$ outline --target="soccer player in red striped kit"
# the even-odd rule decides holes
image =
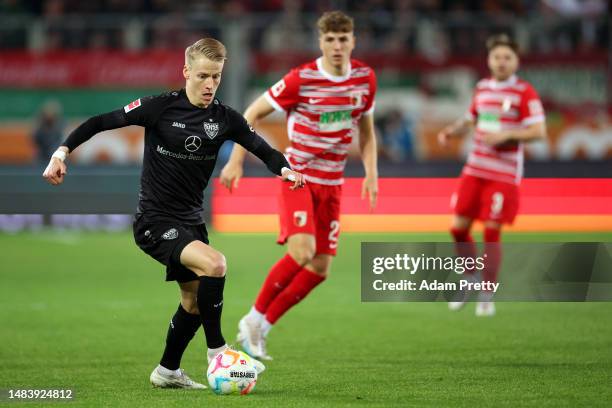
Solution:
[[[500,33],[487,39],[488,61],[491,77],[479,81],[475,89],[471,105],[466,115],[438,133],[438,141],[444,146],[451,137],[464,135],[475,126],[473,145],[461,175],[458,188],[451,200],[454,212],[451,230],[459,255],[476,257],[476,249],[470,230],[475,219],[484,222],[484,251],[487,256],[482,280],[495,282],[501,261],[500,235],[503,224],[512,224],[519,209],[519,187],[523,172],[523,143],[546,138],[545,116],[539,96],[530,83],[515,76],[519,65],[518,45],[508,36]],[[482,291],[475,308],[477,316],[491,316],[496,314],[491,292]],[[448,303],[451,310],[460,310],[468,299],[464,298]],[[468,278],[476,279],[473,273]]]
[[[266,349],[266,339],[271,328],[287,310],[305,298],[309,292],[326,279],[329,273],[332,259],[336,254],[340,227],[339,215],[343,173],[352,139],[358,136],[365,176],[362,188],[362,198],[369,197],[370,208],[375,208],[377,196],[377,158],[373,116],[376,82],[374,71],[367,65],[350,57],[355,45],[352,18],[338,11],[324,13],[318,21],[319,41],[322,57],[293,69],[248,107],[245,113],[246,120],[252,125],[275,110],[283,112],[287,115],[287,129],[290,142],[286,155],[293,169],[302,172],[307,182],[303,192],[291,191],[282,187],[279,199],[281,231],[277,243],[287,243],[287,254],[272,266],[251,310],[240,322],[238,339],[248,353],[258,358],[269,359]],[[232,190],[241,176],[245,150],[236,145],[228,163],[221,172],[221,183]]]

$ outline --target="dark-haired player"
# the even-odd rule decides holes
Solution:
[[[319,41],[322,56],[292,70],[248,107],[244,116],[253,124],[276,110],[287,114],[287,131],[291,146],[285,151],[293,169],[303,172],[308,184],[304,189],[294,191],[283,187],[279,200],[281,230],[277,243],[287,244],[287,254],[272,266],[250,312],[239,323],[239,339],[246,351],[256,357],[267,359],[266,340],[271,327],[292,307],[301,301],[328,276],[333,258],[337,251],[340,228],[340,204],[344,170],[350,145],[354,137],[358,137],[365,173],[361,198],[368,196],[370,208],[375,208],[378,192],[377,155],[373,115],[376,86],[376,78],[373,70],[363,62],[350,58],[355,45],[352,18],[339,11],[324,13],[318,21]],[[231,189],[242,175],[242,165],[245,155],[245,150],[237,146],[221,174],[221,182]]]
[[[515,76],[519,66],[518,45],[505,34],[493,36],[487,40],[488,62],[491,76],[478,82],[475,89],[471,105],[466,115],[438,133],[438,141],[444,146],[450,137],[465,135],[475,126],[473,146],[462,172],[458,188],[451,200],[454,212],[451,232],[461,256],[476,256],[476,248],[470,232],[474,219],[484,222],[484,240],[487,257],[483,280],[495,282],[501,260],[500,233],[503,224],[512,224],[519,208],[519,186],[523,172],[523,143],[546,138],[545,116],[539,96],[531,84]],[[476,308],[476,316],[491,316],[496,314],[491,292],[484,291],[480,293]],[[464,306],[466,298],[448,303],[451,310],[458,310]]]

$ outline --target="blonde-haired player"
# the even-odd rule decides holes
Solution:
[[[283,155],[269,146],[248,124],[242,115],[215,98],[226,58],[226,50],[222,43],[212,38],[204,38],[186,48],[184,70],[185,88],[155,96],[140,98],[120,109],[90,118],[73,131],[53,155],[43,175],[53,185],[62,184],[66,171],[65,159],[74,149],[101,131],[137,124],[145,128],[144,155],[139,202],[133,226],[135,243],[146,253],[167,267],[165,281],[176,281],[179,287],[180,303],[168,326],[165,348],[160,363],[150,375],[150,381],[155,387],[201,389],[207,387],[190,379],[180,367],[182,355],[199,327],[203,327],[208,348],[207,357],[209,361],[228,347],[221,332],[221,317],[226,269],[225,256],[210,245],[203,217],[203,193],[212,174],[220,147],[227,139],[239,143],[263,161],[271,171],[286,181],[293,178],[291,189],[303,186],[303,176],[292,170]],[[263,370],[263,365],[257,361],[258,370]]]

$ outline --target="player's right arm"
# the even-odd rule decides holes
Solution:
[[[446,127],[437,134],[438,141],[443,147],[447,144],[449,139],[455,137],[461,137],[468,133],[472,129],[474,125],[473,119],[466,117],[460,118],[450,125]]]
[[[117,110],[89,118],[73,131],[51,157],[48,165],[43,173],[43,177],[52,185],[58,185],[62,183],[67,170],[65,160],[72,151],[81,144],[88,140],[96,134],[103,131],[128,126],[127,118],[122,114],[124,110]]]
[[[236,143],[233,147],[229,160],[223,168],[220,174],[220,183],[231,191],[233,187],[238,187],[239,181],[243,174],[243,166],[247,151],[244,147]],[[264,93],[259,98],[254,101],[247,109],[244,114],[245,119],[251,126],[255,126],[257,122],[265,117],[274,111],[274,107],[268,102]]]
[[[445,146],[450,138],[457,137],[462,137],[471,131],[477,119],[476,100],[474,92],[470,106],[465,115],[443,129],[437,134],[438,141],[440,145]]]
[[[43,177],[52,185],[58,185],[62,183],[67,170],[65,160],[72,151],[98,133],[103,131],[120,128],[130,125],[139,125],[144,127],[153,125],[157,119],[160,111],[163,106],[165,99],[168,95],[149,97],[138,99],[127,105],[123,108],[89,118],[69,134],[67,138],[54,153],[51,157],[48,165],[43,173]]]

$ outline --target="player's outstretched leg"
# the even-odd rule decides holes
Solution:
[[[477,249],[471,234],[472,219],[466,217],[455,215],[453,221],[450,231],[455,243],[455,251],[458,256],[463,257],[470,257],[475,258],[477,254]],[[448,304],[449,309],[453,311],[461,310],[465,305],[469,296],[467,291],[463,291],[463,292],[455,294],[455,298],[451,301]],[[466,270],[465,275],[465,279],[470,280],[476,280],[473,270]]]
[[[484,238],[485,244],[484,251],[487,255],[485,263],[484,276],[484,281],[496,282],[499,269],[501,262],[502,254],[500,242],[501,228],[500,223],[490,222],[485,223]],[[495,305],[493,299],[493,292],[487,291],[482,291],[479,295],[478,302],[476,306],[476,316],[492,316],[496,314]]]
[[[270,322],[266,320],[265,316],[270,306],[298,275],[303,270],[303,266],[310,262],[314,256],[316,243],[314,235],[303,233],[291,235],[288,240],[288,253],[273,266],[262,286],[254,304],[249,313],[242,318],[239,323],[237,340],[248,354],[256,358],[271,359],[269,355],[261,350],[260,346],[265,344],[263,337],[264,330],[268,332],[271,326]]]
[[[180,367],[181,358],[187,346],[194,336],[201,324],[201,321],[197,307],[196,300],[196,296],[198,288],[198,280],[194,281],[179,283],[181,294],[181,301],[176,312],[170,322],[167,333],[165,349],[159,364],[151,373],[150,380],[154,386],[164,388],[203,389],[207,387],[190,379]]]
[[[271,268],[269,273],[261,288],[254,304],[249,313],[242,318],[239,323],[237,340],[242,346],[246,353],[256,358],[262,356],[258,348],[261,340],[261,325],[263,322],[265,314],[270,304],[282,290],[286,288],[294,277],[302,268],[302,264],[298,263],[290,254],[287,254]]]
[[[332,257],[331,255],[319,254],[314,257],[296,276],[287,287],[277,296],[268,309],[261,325],[261,333],[260,350],[262,359],[270,358],[267,352],[267,337],[274,324],[292,307],[303,300],[313,289],[325,280],[329,273]]]
[[[228,348],[221,330],[221,317],[223,302],[223,293],[225,280],[226,266],[225,257],[218,251],[200,241],[193,241],[182,250],[180,257],[181,263],[187,267],[199,276],[199,283],[196,298],[197,307],[204,330],[208,348],[207,353],[207,359],[208,363],[220,353]],[[260,374],[266,367],[258,361],[254,361],[255,368]]]

